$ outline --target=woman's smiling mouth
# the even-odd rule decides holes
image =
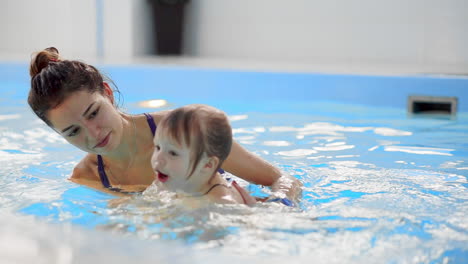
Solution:
[[[95,144],[94,148],[102,148],[106,146],[108,144],[110,136],[110,132],[108,135],[107,133],[107,136],[96,145]]]

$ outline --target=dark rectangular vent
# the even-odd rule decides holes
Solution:
[[[457,109],[457,97],[449,97],[427,96],[408,96],[408,112],[411,114],[419,114],[456,115]]]

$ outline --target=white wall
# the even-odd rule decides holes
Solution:
[[[69,1],[59,0],[43,0],[39,1],[29,0],[2,0],[0,3],[0,53],[15,54],[29,58],[30,54],[34,51],[40,50],[47,47],[54,46],[64,53],[78,55],[76,56],[94,54],[96,41],[94,0]]]
[[[97,36],[98,32],[102,32],[104,54],[104,58],[128,58],[137,55],[148,54],[152,51],[150,11],[148,1],[144,0],[0,0],[0,56],[12,55],[22,59],[28,60],[32,52],[40,50],[50,46],[55,46],[67,58],[79,58],[83,59],[94,58],[98,55],[98,49]],[[97,30],[97,2],[101,2],[103,7],[102,12],[103,26],[101,31]]]
[[[146,55],[155,53],[155,49],[153,37],[153,26],[152,7],[150,1],[146,0],[132,0],[133,8],[132,6],[133,25],[132,31],[133,33],[132,37],[133,41],[133,55],[138,56]]]
[[[287,0],[192,0],[188,6],[187,33],[185,40],[185,53],[195,56],[239,58],[261,60],[274,60],[304,62],[327,61],[363,63],[376,63],[430,65],[444,64],[451,65],[468,65],[468,0]]]
[[[103,15],[104,25],[103,34],[104,32],[104,56],[111,60],[127,59],[136,56],[148,55],[154,52],[153,42],[152,37],[153,37],[152,30],[153,30],[151,17],[152,13],[150,2],[146,0],[103,0],[104,11]]]
[[[244,61],[273,61],[309,64],[339,63],[343,65],[360,64],[413,65],[417,68],[437,67],[451,69],[455,72],[468,72],[468,0],[227,0],[190,0],[186,8],[186,21],[184,47],[185,53],[196,58],[226,58]],[[116,60],[151,54],[154,50],[151,6],[148,0],[0,0],[0,58],[16,53],[27,62],[31,53],[49,46],[56,46],[66,57],[83,59],[94,58],[98,55],[96,6],[100,1],[103,5],[103,58]]]

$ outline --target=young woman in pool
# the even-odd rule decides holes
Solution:
[[[156,125],[168,111],[162,111],[149,114],[131,115],[120,112],[116,106],[114,98],[114,91],[96,68],[88,64],[74,60],[62,60],[56,48],[48,48],[36,54],[32,59],[30,67],[31,85],[28,102],[35,114],[70,143],[88,153],[76,166],[73,171],[70,179],[74,182],[98,189],[125,192],[142,191],[155,180],[155,174],[151,166],[151,158],[154,149],[153,138],[156,129]],[[250,182],[271,187],[279,195],[286,195],[294,199],[300,194],[300,184],[298,180],[292,177],[282,176],[279,170],[261,158],[249,152],[237,143],[233,141],[230,153],[223,164],[223,169]]]
[[[234,181],[229,181],[221,176],[219,170],[230,152],[232,144],[232,130],[226,115],[221,111],[205,105],[189,105],[170,111],[159,123],[158,129],[154,138],[154,151],[151,162],[157,177],[157,185],[163,188],[180,193],[184,196],[195,197],[202,197],[217,203],[237,203],[251,205],[257,201]]]

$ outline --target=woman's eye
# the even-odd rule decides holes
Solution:
[[[158,145],[156,145],[155,148],[158,152],[160,150],[160,146]]]
[[[79,133],[80,129],[78,128],[74,128],[68,136],[71,137],[75,136]]]
[[[172,156],[177,156],[177,153],[173,151],[169,151],[169,154]]]
[[[98,112],[99,112],[99,108],[96,109],[96,110],[92,112],[89,116],[89,119],[91,119],[97,116]]]

